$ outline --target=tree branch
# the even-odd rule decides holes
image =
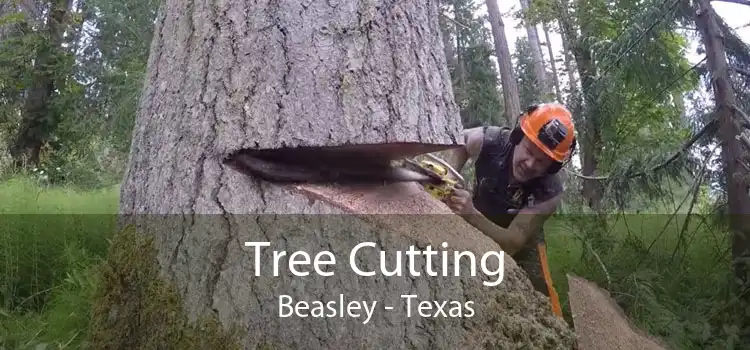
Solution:
[[[750,0],[711,0],[714,1],[725,2],[730,3],[734,3],[743,5],[750,6]]]
[[[744,125],[746,128],[750,128],[750,117],[746,114],[739,108],[735,105],[733,105],[732,108],[737,114],[739,114],[742,120]]]
[[[450,17],[443,12],[440,12],[440,16],[441,15],[445,18],[454,23],[461,26],[466,29],[471,29],[466,25],[457,21],[454,19]]]
[[[668,165],[689,149],[695,143],[706,134],[710,132],[713,132],[717,124],[715,119],[708,123],[680,148],[680,150],[676,152],[667,160],[651,168],[649,172],[656,171]],[[566,172],[582,179],[593,180],[607,180],[612,176],[587,176],[565,169]],[[647,171],[643,171],[636,173],[627,175],[627,178],[630,179],[646,175]]]
[[[735,71],[735,72],[743,75],[750,78],[750,71],[740,68],[734,67],[730,67],[731,70]]]

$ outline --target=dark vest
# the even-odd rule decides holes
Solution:
[[[484,216],[499,226],[507,228],[516,215],[506,213],[510,209],[521,209],[529,205],[531,199],[540,200],[545,198],[532,198],[536,195],[551,192],[544,186],[552,181],[558,180],[554,174],[538,178],[522,185],[518,184],[510,185],[512,177],[512,157],[514,146],[509,140],[511,129],[491,126],[484,129],[484,138],[481,151],[475,163],[475,175],[476,185],[473,198],[473,204]],[[527,248],[533,248],[535,244],[543,240],[543,234],[539,232],[537,239],[531,239],[527,244]],[[526,247],[518,255],[523,253]]]

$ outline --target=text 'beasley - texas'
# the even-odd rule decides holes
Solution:
[[[375,276],[379,273],[388,277],[405,275],[405,267],[407,267],[409,275],[416,277],[422,275],[416,268],[415,259],[424,258],[425,273],[429,276],[461,276],[460,261],[467,261],[470,268],[470,276],[476,276],[477,265],[481,266],[481,272],[490,277],[495,277],[494,281],[483,281],[484,286],[496,286],[501,283],[504,277],[504,251],[488,251],[478,258],[470,251],[453,251],[452,254],[445,250],[441,251],[434,250],[428,245],[424,251],[416,250],[412,244],[406,252],[400,251],[390,252],[379,250],[379,270],[369,270],[358,263],[366,253],[367,249],[377,249],[374,242],[363,242],[355,246],[349,254],[349,266],[357,274],[361,276]],[[310,272],[299,267],[311,265],[311,257],[309,253],[302,251],[296,251],[289,255],[286,251],[273,251],[273,275],[278,277],[280,266],[285,265],[294,276],[308,276]],[[325,271],[320,267],[327,264],[334,268],[336,264],[336,257],[329,251],[322,251],[315,254],[312,263],[314,272],[322,276],[333,276],[335,271]],[[261,247],[269,247],[271,242],[245,242],[245,246],[254,247],[254,270],[255,276],[260,276],[261,264]],[[491,269],[488,263],[490,258],[494,258],[496,269]],[[394,254],[395,262],[387,263],[388,254]],[[454,266],[452,273],[448,271],[450,262]],[[447,248],[447,243],[443,242],[440,247]],[[403,262],[403,254],[407,257],[405,266]],[[438,262],[434,264],[433,258],[437,258]]]
[[[279,295],[279,316],[283,318],[294,316],[303,318],[308,317],[319,318],[346,317],[362,319],[363,325],[368,323],[376,310],[388,311],[405,309],[408,318],[418,315],[425,318],[449,317],[454,318],[472,318],[475,312],[471,306],[474,302],[470,301],[463,303],[456,301],[419,300],[417,295],[399,295],[403,305],[396,307],[389,305],[378,307],[378,301],[353,300],[347,301],[342,293],[337,300],[324,301],[320,300],[308,301],[294,301],[290,295]]]

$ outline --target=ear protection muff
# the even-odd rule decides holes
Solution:
[[[574,136],[571,144],[569,154],[565,162],[554,162],[547,170],[548,174],[555,174],[561,170],[563,166],[569,162],[576,148],[577,140],[575,136]]]
[[[519,144],[525,136],[520,126],[520,121],[522,117],[526,116],[531,114],[539,108],[539,104],[535,104],[528,107],[524,113],[522,113],[516,121],[516,124],[512,130],[509,137],[510,142],[515,146]],[[574,134],[571,144],[568,158],[563,162],[555,162],[548,168],[547,173],[550,174],[555,174],[561,170],[563,166],[569,162],[577,146],[577,140]]]
[[[510,137],[510,142],[514,145],[518,145],[524,137],[524,134],[520,126],[520,120],[526,115],[530,115],[539,108],[539,104],[535,104],[528,107],[517,119],[514,127],[511,132]]]

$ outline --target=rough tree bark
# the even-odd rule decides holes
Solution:
[[[494,41],[494,45],[500,73],[502,89],[503,93],[506,119],[511,126],[515,124],[517,119],[521,112],[519,92],[516,79],[513,73],[511,57],[504,29],[505,29],[497,1],[498,0],[486,0],[486,4]]]
[[[215,315],[225,327],[240,325],[242,346],[249,349],[265,343],[280,348],[385,348],[408,347],[475,348],[490,345],[502,347],[570,348],[573,337],[566,324],[551,313],[547,299],[531,289],[531,283],[508,256],[502,285],[487,288],[467,270],[468,259],[461,259],[461,278],[427,277],[422,259],[415,259],[421,276],[410,277],[404,256],[404,276],[361,277],[348,268],[350,250],[360,242],[377,242],[375,248],[365,247],[356,263],[361,267],[379,269],[378,252],[383,249],[390,270],[395,252],[447,242],[449,249],[474,251],[477,255],[500,248],[455,215],[426,215],[451,213],[443,204],[425,194],[416,183],[371,187],[284,186],[253,179],[223,165],[222,157],[239,149],[376,144],[369,151],[394,144],[402,156],[414,151],[401,142],[419,146],[421,152],[455,147],[460,141],[461,122],[453,98],[438,22],[436,2],[386,0],[355,3],[305,2],[291,1],[249,5],[245,1],[227,0],[215,4],[188,0],[167,0],[158,19],[148,65],[148,73],[133,136],[130,164],[122,186],[121,212],[141,233],[153,236],[160,273],[175,286],[192,321],[203,315]],[[338,301],[340,293],[348,300],[379,301],[370,321],[347,317],[279,317],[279,295],[289,294],[296,300]],[[403,294],[418,294],[422,300],[475,301],[473,318],[420,318],[413,304],[411,318],[405,315]],[[306,277],[292,276],[286,265],[288,256],[299,249],[312,256],[325,249],[335,253],[334,275],[324,278],[307,266],[299,270],[312,272]],[[96,323],[113,332],[122,332],[123,312],[133,314],[125,296],[98,309]],[[272,245],[262,250],[260,277],[254,274],[255,251],[242,243],[250,241],[268,241]],[[119,338],[138,343],[157,325],[141,321],[135,325],[138,338],[126,333]],[[286,250],[278,277],[273,276],[273,250]],[[415,215],[354,215],[379,213]],[[395,308],[391,311],[384,310],[383,303]]]

